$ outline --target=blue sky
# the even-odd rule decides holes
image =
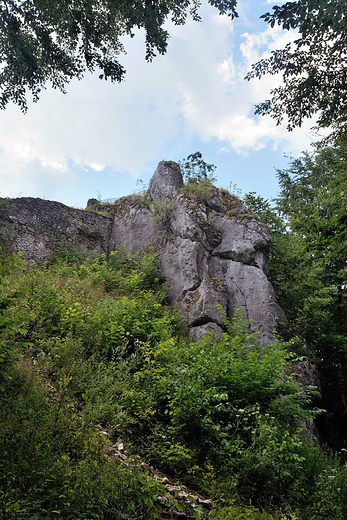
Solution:
[[[121,85],[100,81],[97,74],[88,75],[81,81],[71,81],[65,95],[48,87],[37,104],[30,104],[28,113],[24,116],[14,104],[0,114],[0,196],[29,196],[57,200],[71,206],[85,207],[89,197],[116,198],[136,191],[136,181],[140,178],[147,184],[160,160],[179,160],[196,151],[201,151],[206,162],[216,164],[217,185],[226,188],[235,184],[242,193],[253,191],[266,198],[275,197],[278,190],[275,169],[286,168],[288,161],[283,154],[296,156],[302,151],[308,149],[314,136],[310,131],[312,120],[296,131],[288,133],[284,126],[276,126],[270,117],[254,117],[253,105],[267,98],[271,88],[279,84],[281,78],[273,77],[248,82],[243,79],[252,64],[272,50],[283,46],[296,36],[278,28],[272,29],[258,17],[277,3],[254,0],[239,0],[239,18],[233,21],[226,17],[218,16],[217,10],[204,2],[201,9],[202,24],[189,20],[185,26],[173,26],[169,21],[167,27],[171,35],[167,55],[158,57],[150,64],[145,62],[144,34],[139,30],[134,39],[124,38],[127,54],[119,58],[127,71],[125,81]]]

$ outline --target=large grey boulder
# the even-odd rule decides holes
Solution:
[[[210,322],[223,326],[223,319],[227,312],[228,295],[227,294],[227,287],[224,281],[209,277],[205,277],[201,282],[198,288],[193,291],[188,291],[185,295],[183,302],[187,318],[188,325],[195,327]]]
[[[197,342],[204,338],[206,339],[206,335],[210,336],[212,342],[218,338],[218,336],[224,332],[222,328],[213,322],[209,322],[205,324],[197,327],[190,328],[189,336],[193,342]]]
[[[147,247],[157,252],[161,269],[167,280],[169,288],[168,301],[178,306],[191,330],[192,337],[197,338],[208,330],[223,330],[223,312],[231,321],[237,308],[241,309],[250,331],[259,331],[262,342],[272,341],[272,331],[282,332],[287,319],[279,306],[273,289],[266,276],[268,262],[271,246],[271,238],[267,230],[255,217],[251,216],[237,198],[222,190],[212,188],[197,196],[192,193],[180,193],[182,177],[178,164],[171,161],[161,161],[150,182],[151,199],[169,205],[169,226],[158,226],[158,206],[136,195],[125,197],[116,201],[113,207],[114,216],[111,220],[110,206],[101,207],[103,213],[92,211],[94,200],[89,201],[91,212],[69,208],[60,203],[29,198],[15,199],[1,206],[0,230],[1,236],[8,236],[9,246],[14,251],[23,251],[25,260],[34,260],[40,264],[49,259],[56,249],[73,250],[82,253],[93,252],[97,255],[114,250],[118,246],[124,246],[127,251],[136,253]]]
[[[249,330],[252,332],[259,332],[262,343],[272,342],[272,338],[273,332],[283,333],[287,322],[285,314],[278,304],[275,292],[262,269],[239,262],[228,261],[226,265],[225,280],[227,290],[229,306],[228,313],[228,318],[231,319],[236,309],[242,309],[244,319],[249,320]]]
[[[161,161],[158,166],[152,178],[151,178],[149,187],[151,196],[154,201],[162,201],[165,199],[172,199],[176,195],[179,188],[183,186],[183,180],[179,165],[172,161]]]
[[[158,249],[161,269],[166,278],[170,289],[169,294],[169,302],[172,304],[177,303],[185,315],[183,298],[187,292],[196,290],[200,285],[203,278],[208,269],[205,249],[200,242],[182,238],[178,236],[173,240],[169,240]]]
[[[271,244],[271,237],[265,228],[255,217],[251,216],[237,199],[215,188],[199,197],[191,193],[180,193],[179,188],[182,184],[182,177],[177,163],[161,161],[151,181],[152,198],[165,204],[170,198],[170,226],[158,227],[157,206],[136,195],[120,198],[113,207],[115,214],[112,219],[106,216],[111,206],[102,207],[103,213],[69,208],[59,203],[39,199],[19,198],[2,205],[0,232],[4,236],[8,236],[11,248],[15,251],[23,250],[25,260],[35,260],[38,264],[48,260],[56,249],[69,249],[83,253],[94,251],[97,255],[114,250],[118,246],[124,246],[127,251],[136,253],[147,247],[157,251],[161,269],[167,280],[169,288],[168,301],[178,306],[191,330],[192,337],[199,338],[206,330],[223,331],[223,314],[232,319],[237,308],[241,309],[250,331],[259,331],[262,342],[272,341],[272,332],[281,332],[286,322],[284,314],[277,302],[275,293],[266,276],[267,267]]]
[[[116,213],[112,230],[112,240],[115,245],[124,245],[126,249],[135,253],[148,246],[157,251],[161,269],[166,278],[169,288],[169,302],[178,306],[191,330],[191,336],[195,341],[209,330],[216,334],[223,330],[223,316],[231,321],[237,309],[241,309],[249,331],[259,331],[261,343],[272,342],[274,332],[283,332],[287,319],[277,302],[276,295],[266,275],[271,247],[271,236],[262,223],[253,216],[249,215],[245,207],[235,197],[215,188],[201,198],[178,191],[183,182],[177,163],[161,161],[150,182],[151,199],[164,203],[168,198],[172,207],[170,225],[164,228],[158,227],[152,213],[156,211],[155,205],[145,209],[139,200],[129,198],[120,203]]]
[[[229,218],[223,217],[218,219],[218,223],[222,238],[220,244],[213,250],[213,254],[222,258],[230,259],[236,262],[241,262],[247,265],[252,265],[261,269],[262,271],[267,272],[269,256],[272,242],[271,236],[263,224],[262,224],[252,216],[243,214],[237,217],[233,216]]]
[[[138,253],[147,244],[149,244],[156,240],[159,234],[158,230],[152,226],[151,213],[149,209],[139,207],[136,203],[132,204],[131,199],[128,203],[126,211],[116,214],[113,224],[110,242],[110,250],[112,250],[115,246],[120,245],[124,246],[125,250],[133,254]]]

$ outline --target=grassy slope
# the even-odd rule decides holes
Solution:
[[[0,508],[4,519],[72,519],[117,518],[116,512],[132,518],[154,519],[175,508],[182,508],[197,518],[232,519],[344,519],[347,513],[347,470],[339,459],[315,448],[305,441],[296,430],[297,421],[314,416],[309,396],[295,388],[285,371],[293,360],[288,355],[289,345],[276,344],[260,350],[256,335],[246,335],[239,315],[232,324],[226,324],[226,333],[217,341],[210,337],[198,345],[189,343],[179,315],[165,304],[166,289],[153,257],[148,254],[133,258],[121,250],[107,258],[81,259],[70,253],[52,265],[6,275],[1,283],[0,418]],[[197,504],[182,504],[173,494],[164,501],[159,498],[170,494],[159,479],[151,478],[142,465],[128,463],[132,455],[138,456],[215,501],[213,511],[207,511]],[[112,449],[117,440],[127,449],[127,463],[121,463]]]

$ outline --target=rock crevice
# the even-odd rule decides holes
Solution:
[[[287,320],[283,311],[278,304],[274,290],[266,276],[272,241],[269,232],[254,216],[250,215],[240,201],[226,192],[212,187],[210,194],[203,193],[203,199],[187,190],[181,194],[182,179],[177,163],[161,161],[150,183],[150,192],[153,200],[173,205],[169,229],[160,228],[160,222],[155,225],[150,216],[150,210],[138,208],[133,224],[116,213],[112,229],[112,238],[116,246],[124,245],[126,249],[137,253],[149,243],[156,244],[161,269],[167,280],[169,288],[169,301],[178,305],[190,329],[191,336],[195,341],[208,331],[219,334],[223,329],[223,314],[231,320],[237,308],[242,309],[245,320],[251,320],[248,327],[251,332],[260,331],[261,342],[272,342],[273,332],[280,332]]]

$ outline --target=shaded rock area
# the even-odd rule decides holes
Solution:
[[[315,363],[309,357],[305,355],[307,350],[307,345],[303,343],[304,356],[298,361],[291,366],[290,373],[295,384],[300,388],[305,388],[311,386],[316,387],[318,394],[313,399],[313,404],[319,408],[323,408],[322,393],[322,388],[317,367]],[[302,430],[302,431],[308,438],[315,439],[318,444],[323,445],[324,443],[324,436],[320,435],[324,432],[324,427],[321,423],[324,419],[322,416],[317,419],[310,419],[306,421],[297,420],[297,424]]]
[[[50,259],[54,251],[61,250],[85,253],[94,252],[98,255],[108,253],[110,242],[110,234],[112,226],[112,219],[94,213],[68,207],[58,202],[43,200],[39,198],[23,197],[24,198],[6,199],[0,199],[0,239],[3,247],[11,249],[15,252],[22,251],[24,260],[34,261],[39,265]]]

